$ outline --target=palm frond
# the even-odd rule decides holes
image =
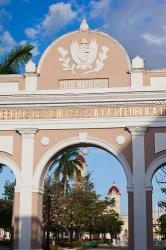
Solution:
[[[32,56],[32,52],[31,52],[34,47],[34,46],[28,43],[26,43],[26,44],[18,46],[16,49],[12,49],[12,50],[0,63],[0,74],[13,74],[18,73],[19,69],[19,66],[28,62]]]

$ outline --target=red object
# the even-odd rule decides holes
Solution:
[[[84,163],[86,162],[83,156],[82,155],[78,155],[76,159],[81,162]]]
[[[116,192],[116,193],[120,193],[118,188],[114,185],[109,189],[109,193]]]

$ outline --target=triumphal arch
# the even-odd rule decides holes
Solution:
[[[127,180],[129,224],[129,250],[152,250],[152,185],[151,181],[154,173],[160,166],[166,162],[166,70],[144,70],[144,60],[138,56],[131,60],[122,45],[107,34],[91,30],[84,19],[78,30],[64,35],[56,40],[46,49],[37,67],[31,60],[26,66],[24,74],[12,75],[0,75],[0,163],[4,164],[11,168],[15,175],[16,179],[15,196],[13,214],[14,236],[14,249],[24,250],[41,249],[42,227],[42,201],[44,178],[49,166],[48,162],[52,156],[70,146],[93,145],[104,149],[113,154],[121,163],[124,169]]]

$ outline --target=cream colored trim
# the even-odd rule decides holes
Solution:
[[[150,77],[150,85],[155,87],[156,85],[157,87],[158,88],[166,88],[166,77],[162,77],[164,76],[160,77],[162,76],[158,77]]]
[[[127,188],[127,192],[133,192],[134,190],[133,186],[129,187],[128,185]]]
[[[133,175],[134,199],[134,250],[147,250],[147,232],[146,213],[146,199],[145,178],[145,156],[144,139],[144,135],[147,128],[143,127],[144,128],[140,127],[133,128],[133,127],[128,129],[131,131],[132,137],[132,143]]]
[[[151,69],[145,70],[145,72],[150,73],[156,72],[154,73],[166,72],[166,68],[160,68],[158,69],[153,69],[149,70]]]
[[[117,93],[123,96],[124,95],[127,93],[130,93],[131,97],[129,95],[128,98],[131,99],[132,97],[132,95],[138,95],[140,92],[140,100],[144,99],[144,95],[146,98],[146,93],[150,92],[154,92],[153,94],[154,96],[151,96],[152,101],[156,94],[160,93],[161,90],[164,91],[166,90],[162,87],[161,89],[156,86],[140,86],[138,90],[138,88],[135,89],[131,87],[119,87],[105,88],[95,89],[97,88],[81,89],[70,89],[62,90],[58,89],[44,90],[36,90],[32,91],[28,90],[21,90],[14,94],[21,95],[27,95],[27,97],[33,95],[50,95],[52,98],[52,95],[80,95],[89,94],[87,95],[94,94],[94,95],[98,94],[102,95],[103,94],[110,94],[115,95],[113,94]],[[49,98],[49,96],[46,97]]]
[[[0,163],[5,165],[11,169],[15,176],[16,180],[16,184],[15,189],[19,189],[20,188],[21,178],[21,174],[20,169],[15,162],[10,159],[9,159],[5,157],[0,156]]]
[[[147,169],[145,179],[146,186],[147,188],[152,186],[152,180],[153,176],[158,169],[159,169],[161,165],[166,163],[166,155],[162,155],[164,156],[160,156],[157,158],[152,162],[150,164]]]
[[[131,133],[133,137],[136,136],[144,136],[145,133],[148,127],[146,126],[129,126],[127,127],[128,129]]]
[[[38,76],[36,75],[32,76],[26,75],[25,78],[25,92],[32,92],[32,93],[37,90],[37,84]]]
[[[19,85],[18,81],[9,82],[9,81],[7,82],[1,82],[0,85],[0,91],[1,95],[3,94],[5,95],[15,93],[17,93],[19,88],[18,87],[18,83]]]
[[[19,128],[15,130],[17,131],[22,135],[23,139],[28,138],[32,138],[33,140],[33,137],[36,133],[38,130],[37,128]]]
[[[22,250],[31,249],[31,227],[32,205],[32,178],[33,174],[34,142],[34,136],[37,131],[37,129],[36,128],[32,128],[26,129],[21,128],[17,130],[19,131],[19,132],[22,136],[22,152],[21,173],[21,177],[22,177],[20,189],[20,213],[19,218],[20,216],[19,223],[19,249]]]
[[[0,78],[21,78],[25,77],[21,74],[2,74],[1,76],[0,74]]]
[[[121,104],[126,105],[130,104],[131,105],[138,104],[142,105],[143,104],[165,104],[166,102],[165,98],[166,94],[166,90],[160,91],[147,91],[143,93],[139,90],[140,91],[129,91],[129,88],[126,92],[122,87],[120,91],[111,92],[111,90],[104,91],[100,90],[96,90],[96,92],[90,92],[90,90],[86,90],[84,93],[77,90],[77,92],[67,92],[55,90],[44,90],[33,92],[29,92],[21,91],[17,94],[9,95],[0,95],[0,107],[4,107],[4,105],[8,105],[6,107],[16,107],[20,105],[24,107],[25,106],[33,107],[35,105],[41,106],[46,105],[46,106],[51,105],[80,105],[87,105],[91,104],[96,105],[114,104],[115,105]],[[5,97],[8,96],[8,98]]]
[[[159,127],[165,127],[166,121],[166,117],[118,117],[116,118],[93,118],[85,119],[87,118],[81,119],[57,119],[33,120],[1,120],[0,125],[0,130],[6,130],[6,126],[8,129],[8,131],[13,130],[17,130],[19,126],[20,127],[27,129],[34,127],[40,129],[64,129],[95,128],[111,128],[122,127],[120,128],[133,126],[140,127],[138,126]]]
[[[85,138],[80,138],[79,136],[77,137],[73,137],[61,142],[50,149],[44,154],[36,168],[33,178],[33,188],[43,188],[43,186],[40,186],[40,181],[42,176],[43,178],[43,173],[44,173],[49,169],[45,169],[45,167],[47,163],[52,156],[57,153],[61,150],[67,147],[72,145],[76,145],[81,143],[86,142],[86,144],[94,145],[95,146],[99,146],[113,154],[120,162],[122,164],[124,171],[126,175],[127,181],[127,188],[129,188],[133,186],[132,175],[131,171],[127,162],[121,153],[111,145],[104,141],[100,140],[96,138],[89,137],[87,136],[84,141],[83,139]]]
[[[143,73],[141,72],[132,72],[131,75],[131,90],[139,91],[143,86]]]
[[[38,193],[43,195],[44,193],[44,187],[43,189],[41,188],[33,188],[32,191],[34,193]]]

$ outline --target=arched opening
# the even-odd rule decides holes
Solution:
[[[1,182],[0,189],[0,246],[3,247],[10,247],[12,250],[13,242],[13,215],[14,197],[14,191],[16,184],[16,177],[14,173],[11,168],[6,165],[2,164],[0,164],[0,184]]]
[[[150,235],[148,241],[149,247],[152,241],[154,249],[158,248],[160,249],[164,249],[166,245],[166,218],[165,220],[166,212],[166,189],[165,191],[166,185],[166,157],[164,156],[160,156],[160,157],[156,159],[152,162],[148,168],[146,175],[147,198],[147,216],[149,235]]]
[[[14,161],[5,157],[0,156],[0,165],[1,169],[0,176],[0,188],[1,186],[0,193],[0,198],[2,201],[0,208],[4,208],[4,210],[5,214],[7,210],[6,209],[5,211],[6,205],[8,210],[10,208],[10,216],[7,216],[7,220],[4,215],[1,218],[3,223],[3,220],[7,222],[9,227],[11,228],[7,227],[7,229],[9,233],[9,240],[5,240],[0,242],[1,246],[2,244],[13,246],[18,239],[18,220],[16,220],[15,207],[16,206],[17,208],[18,204],[19,196],[17,191],[21,190],[20,189],[21,176],[19,167],[15,163]],[[3,224],[1,224],[2,232],[2,240],[5,235],[6,235],[5,230],[3,228]],[[17,236],[13,240],[13,235]],[[12,205],[8,206],[7,206],[8,204],[9,203]],[[2,209],[2,213],[3,215],[3,211]]]
[[[122,245],[127,247],[128,235],[128,216],[127,193],[126,186],[129,186],[132,182],[130,171],[125,161],[124,162],[126,166],[122,165],[117,155],[113,155],[110,149],[97,146],[92,143],[78,143],[60,149],[59,151],[54,149],[54,153],[50,153],[51,157],[47,158],[47,163],[45,162],[40,180],[40,188],[45,179],[44,204],[44,214],[43,218],[44,236],[45,239],[44,244],[45,249],[47,249],[51,239],[53,244],[58,241],[63,245],[65,241],[71,244],[71,238],[74,239],[75,244],[80,244],[80,241],[94,239],[101,243],[102,235],[107,242],[117,246]],[[59,195],[60,191],[55,196],[54,191],[55,185],[53,177],[61,159],[62,155],[71,150],[74,150],[77,149],[79,154],[84,160],[87,166],[86,174],[87,173],[91,175],[87,183],[94,185],[94,189],[90,191],[96,194],[96,197],[100,203],[110,200],[115,200],[112,206],[112,210],[119,214],[118,219],[116,222],[117,228],[119,223],[123,223],[111,234],[109,231],[102,234],[102,228],[100,233],[99,229],[99,225],[95,227],[96,217],[90,216],[88,222],[91,222],[91,227],[95,228],[93,233],[88,230],[88,226],[85,227],[85,222],[79,223],[79,227],[83,230],[78,234],[78,225],[75,223],[80,219],[80,215],[77,211],[77,221],[73,210],[75,201],[71,204],[62,197],[62,201],[61,208],[57,208],[61,198],[56,196]],[[65,183],[65,194],[68,187],[69,189],[69,194],[73,196],[73,192],[76,192],[75,181],[69,179],[67,186]],[[60,176],[60,184],[62,184],[63,177],[61,171]],[[54,206],[54,214],[51,214],[52,206]],[[59,215],[55,211],[56,209],[61,211]],[[100,218],[104,211],[100,212]],[[62,187],[56,186],[57,190]],[[64,225],[66,220],[68,224]],[[97,197],[100,193],[101,197]],[[115,231],[119,229],[119,233]],[[72,227],[72,233],[70,232]],[[85,213],[83,217],[85,218]],[[116,189],[117,186],[118,192]],[[80,188],[78,184],[78,188]]]
[[[153,213],[152,212],[153,222],[153,240],[154,246],[163,248],[164,249],[166,245],[166,163],[161,164],[154,174],[152,180],[153,192],[152,201],[153,201],[152,205],[152,209]]]
[[[82,146],[86,147],[88,145],[95,146],[93,147],[98,147],[107,151],[113,155],[118,159],[122,166],[124,170],[126,176],[127,182],[127,189],[131,191],[133,190],[133,178],[130,166],[122,154],[116,149],[111,145],[101,140],[99,140],[95,138],[87,137],[86,132],[85,135],[84,134],[80,136],[84,138],[76,137],[70,138],[66,140],[61,142],[55,146],[54,146],[45,153],[38,164],[35,171],[33,179],[33,185],[34,189],[39,190],[39,191],[43,189],[44,185],[44,178],[48,170],[49,166],[49,162],[52,157],[56,157],[57,156],[62,152],[63,152],[65,148],[75,147]]]

